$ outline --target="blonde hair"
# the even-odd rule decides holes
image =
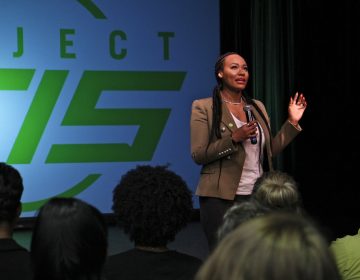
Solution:
[[[324,238],[314,225],[307,219],[293,213],[274,212],[257,217],[243,223],[236,229],[227,235],[218,245],[199,270],[196,276],[195,280],[277,280],[282,279],[303,280],[339,280],[340,276],[334,259]]]
[[[296,182],[293,177],[286,173],[279,171],[270,171],[263,174],[258,180],[255,184],[252,196],[252,199],[259,203],[259,204],[272,210],[282,210],[295,212],[300,213],[302,212],[302,202],[300,193]]]

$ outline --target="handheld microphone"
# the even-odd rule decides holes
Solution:
[[[251,105],[245,105],[243,108],[243,109],[245,112],[247,120],[248,123],[254,119],[253,116],[251,112]],[[257,138],[255,137],[250,137],[250,140],[252,144],[257,144]]]

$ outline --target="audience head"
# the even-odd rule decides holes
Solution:
[[[21,199],[23,191],[23,183],[22,178],[18,170],[11,166],[1,161],[0,166],[0,225],[2,226],[13,227],[19,216],[21,212]]]
[[[107,227],[104,218],[97,208],[77,198],[52,198],[40,208],[35,224],[31,242],[31,254],[34,271],[35,280],[45,279],[52,280],[96,279],[100,278],[107,254]]]
[[[260,204],[272,210],[278,210],[289,211],[298,213],[302,213],[302,202],[300,193],[296,182],[293,177],[286,173],[279,171],[270,171],[264,173],[256,182],[253,190],[252,199],[256,201]]]
[[[198,280],[256,280],[260,279],[267,280],[289,279],[296,280],[339,280],[340,276],[334,259],[325,240],[312,221],[294,213],[274,212],[257,217],[245,222],[225,237],[208,258],[200,269],[195,279]]]
[[[263,214],[268,211],[260,205],[254,201],[246,201],[235,204],[227,210],[223,218],[223,222],[217,232],[218,238],[219,241],[223,239],[228,233],[232,231],[236,228],[241,224],[253,218]]]
[[[120,181],[113,191],[113,205],[112,209],[117,217],[119,224],[123,229],[125,233],[129,235],[130,240],[134,242],[136,246],[161,247],[174,240],[176,235],[189,221],[193,207],[192,204],[192,195],[185,181],[178,175],[164,166],[156,166],[142,165],[130,170],[122,176]]]

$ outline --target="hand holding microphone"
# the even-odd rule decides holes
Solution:
[[[243,109],[245,112],[248,124],[246,125],[249,125],[253,120],[254,122],[254,118],[251,112],[251,105],[245,105]],[[251,135],[250,140],[252,144],[257,144],[257,140],[256,136],[252,136]]]
[[[251,111],[247,111],[248,108],[244,109],[244,110],[246,114],[247,122],[248,123],[233,131],[231,138],[236,143],[250,139],[250,140],[252,144],[256,144],[257,142],[257,137],[256,139],[257,131],[257,122],[253,117],[251,113]]]

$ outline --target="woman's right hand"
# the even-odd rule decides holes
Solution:
[[[231,137],[233,141],[237,143],[243,141],[250,138],[251,137],[256,137],[258,133],[257,122],[258,121],[254,120],[244,125],[237,129],[233,132]]]

